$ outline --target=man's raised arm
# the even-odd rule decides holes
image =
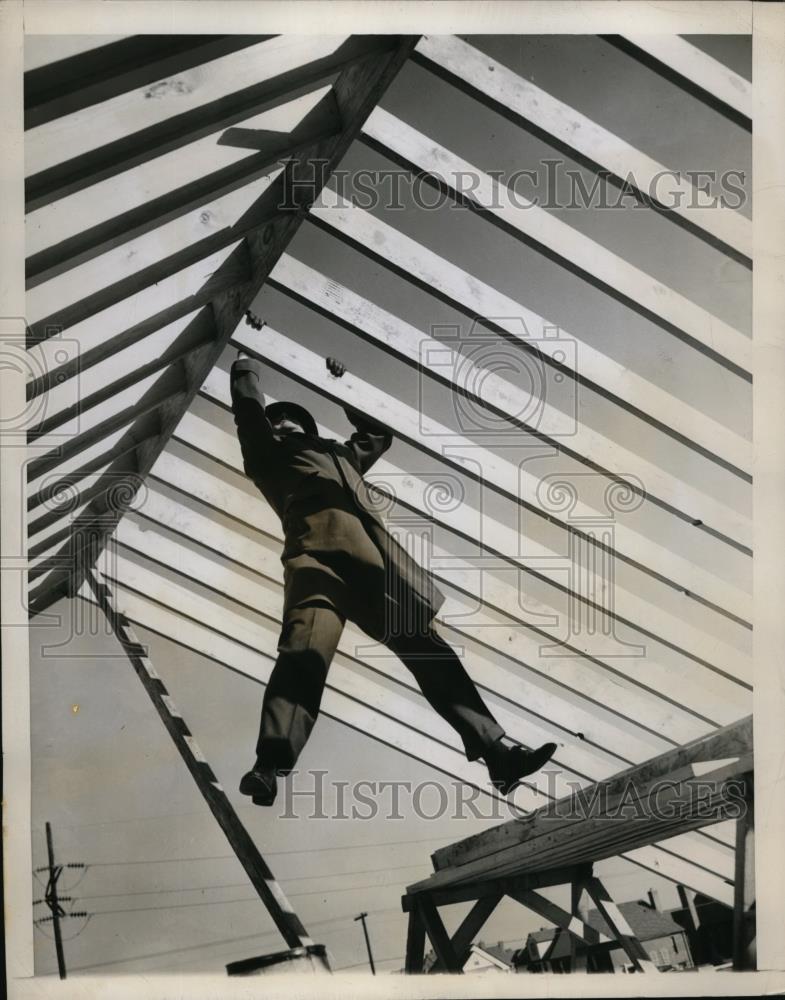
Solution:
[[[366,415],[359,412],[346,404],[343,408],[348,419],[357,430],[345,443],[354,453],[361,473],[365,473],[391,445],[393,436],[391,432],[371,419]],[[336,377],[341,377],[345,372],[345,365],[333,358],[328,358],[326,364],[330,373]]]
[[[265,403],[262,387],[264,365],[259,360],[252,358],[240,351],[232,366],[230,374],[230,387],[233,412],[243,458],[245,474],[256,479],[266,463],[268,450],[275,442],[271,426],[265,412]]]

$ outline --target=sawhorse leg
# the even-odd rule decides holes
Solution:
[[[643,946],[598,877],[594,876],[587,881],[586,887],[589,894],[608,925],[612,933],[628,956],[635,971],[654,973],[658,973],[659,969],[651,959]]]

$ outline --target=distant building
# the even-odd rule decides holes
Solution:
[[[656,895],[652,892],[650,901],[632,901],[619,904],[619,909],[657,967],[662,971],[692,969],[694,965],[687,931],[674,918],[671,912],[659,910]],[[554,927],[530,933],[524,947],[514,953],[513,962],[518,972],[570,972],[572,965],[572,947],[569,933]],[[632,967],[625,952],[615,940],[588,947],[578,946],[579,953],[585,955],[587,972],[630,972]],[[598,910],[589,910],[587,917],[588,925],[611,938],[613,934]]]

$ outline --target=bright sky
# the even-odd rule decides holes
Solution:
[[[51,820],[58,862],[84,862],[88,868],[66,870],[59,889],[93,917],[64,922],[69,972],[220,971],[226,962],[279,949],[281,941],[193,784],[131,668],[109,638],[85,633],[69,637],[71,608],[63,601],[50,611],[63,619],[63,627],[31,628],[31,653],[34,863],[45,864],[44,822]],[[315,940],[328,945],[336,968],[366,966],[362,931],[352,918],[365,909],[378,966],[394,972],[402,963],[406,928],[399,901],[405,885],[427,875],[432,850],[500,822],[500,817],[420,819],[404,804],[404,819],[326,820],[307,818],[309,799],[295,803],[296,819],[250,806],[235,787],[252,759],[262,687],[169,639],[139,631],[153,661],[220,780]],[[692,351],[689,368],[680,364],[672,337],[480,219],[461,210],[417,211],[411,205],[384,219],[568,330],[645,374],[656,357],[656,376],[669,390],[742,433],[750,426],[750,394],[726,391],[727,373]],[[471,42],[667,165],[750,171],[749,136],[597,38],[480,38]],[[746,333],[750,323],[749,272],[651,212],[563,212],[569,222]],[[486,171],[534,167],[553,150],[414,64],[406,66],[381,105]],[[441,323],[466,323],[465,318],[308,223],[290,247],[292,253],[422,329]],[[416,406],[420,388],[415,372],[273,290],[264,290],[254,307],[270,324],[323,356],[338,355],[355,373]],[[333,781],[440,781],[439,772],[325,716],[316,728],[301,765],[326,772]],[[656,885],[665,905],[677,905],[675,887],[624,861],[615,858],[597,867],[618,900],[637,898]],[[488,923],[483,938],[518,943],[543,922],[507,900]],[[268,387],[275,398],[293,397],[307,404],[319,421],[349,430],[339,408],[273,372]],[[748,38],[692,39],[740,73],[749,74]],[[692,475],[700,475],[740,511],[746,502],[735,478],[693,455]],[[587,390],[581,397],[581,417],[600,429],[616,418],[613,406]],[[641,430],[635,448],[666,464],[686,461],[674,443],[663,456],[661,441]],[[671,519],[657,527],[691,559],[705,559],[705,541],[688,530],[674,542]],[[400,441],[389,455],[402,468],[422,474],[437,466]],[[356,142],[341,166],[393,169],[381,155]],[[430,386],[425,408],[434,418],[455,422],[453,402],[445,390]],[[36,972],[43,975],[56,969],[54,943],[42,931],[36,934]],[[747,572],[739,553],[712,553],[717,574],[733,581]],[[230,417],[197,398],[192,410],[231,427]],[[495,498],[488,508],[500,519],[515,517],[507,501]],[[446,919],[454,927],[466,910],[456,906]]]

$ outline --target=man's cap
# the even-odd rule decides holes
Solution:
[[[315,421],[309,412],[303,407],[296,403],[288,401],[280,401],[271,404],[265,408],[265,412],[271,422],[275,422],[283,414],[290,416],[293,420],[300,424],[306,433],[313,436],[318,436],[318,428]]]

